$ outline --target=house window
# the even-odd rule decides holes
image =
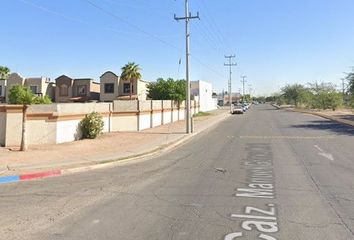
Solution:
[[[85,85],[78,85],[77,88],[77,95],[80,96],[86,96],[87,94],[87,86]]]
[[[127,93],[125,94],[130,93],[130,83],[124,83],[123,88],[123,93]],[[133,85],[132,84],[132,94],[134,91]]]
[[[104,86],[104,93],[114,93],[114,83],[105,83]]]
[[[68,86],[64,84],[60,86],[60,96],[68,96]]]
[[[37,94],[37,86],[30,86],[30,90],[35,94]]]
[[[2,86],[0,84],[0,96],[2,96]]]

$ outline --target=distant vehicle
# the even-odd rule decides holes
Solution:
[[[249,108],[249,104],[247,102],[243,102],[245,103],[242,103],[242,105],[247,111]]]
[[[232,109],[231,113],[234,114],[243,114],[245,110],[243,106],[241,105],[243,104],[233,104],[232,107]]]

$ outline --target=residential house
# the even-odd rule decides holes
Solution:
[[[5,102],[6,90],[6,86],[7,80],[3,79],[0,79],[0,103],[3,102]]]
[[[25,79],[25,83],[24,85],[31,89],[31,90],[35,95],[42,96],[48,95],[50,98],[54,100],[54,83],[49,81],[51,80],[50,79],[45,77],[37,77],[35,78],[27,78]]]
[[[95,100],[99,100],[100,90],[100,84],[89,78],[75,79],[69,77],[64,74],[56,79],[55,98],[55,102],[83,102]]]
[[[130,86],[132,86],[132,99],[146,100],[147,96],[147,86],[148,82],[142,80],[138,80],[134,79],[131,85],[130,80],[123,80],[117,75],[110,71],[106,71],[100,78],[100,85],[101,83],[100,91],[100,101],[111,101],[119,99],[122,100],[126,100],[130,99]]]
[[[98,101],[100,98],[100,83],[95,82],[93,79],[87,78],[81,78],[79,79],[74,79],[73,86],[73,93],[74,101],[90,101],[94,100]]]
[[[12,87],[16,85],[24,85],[25,81],[25,78],[20,75],[21,74],[15,73],[11,73],[8,77],[6,87],[6,92],[5,96],[6,98],[6,102],[9,102],[9,92]]]
[[[108,71],[101,75],[100,80],[100,101],[104,102],[116,100],[118,98],[119,94],[119,76],[118,76],[114,73],[110,71]]]
[[[72,97],[72,93],[73,79],[67,76],[63,75],[55,79],[55,86],[56,84],[55,91],[55,102],[69,102]]]
[[[8,102],[8,98],[10,89],[14,86],[16,85],[20,85],[25,86],[31,89],[32,92],[36,95],[42,96],[47,95],[51,98],[54,99],[54,83],[49,81],[51,80],[50,79],[45,77],[27,78],[22,77],[20,74],[16,73],[11,73],[8,78],[6,82],[6,90],[5,92],[6,102]]]
[[[213,98],[212,89],[212,84],[204,81],[191,81],[190,85],[191,87],[191,95],[195,97],[199,102],[200,106],[199,110],[202,111],[209,111],[213,110],[217,108],[217,98]]]

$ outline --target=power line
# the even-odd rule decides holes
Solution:
[[[94,3],[90,0],[84,0],[94,7],[108,15],[116,19],[125,23],[139,31],[151,37],[156,39],[162,43],[170,47],[178,50],[179,52],[182,51],[181,49],[170,43],[162,39],[161,39],[157,36],[149,33],[138,26],[129,22],[126,20],[107,10],[101,7]],[[217,71],[213,69],[208,65],[204,63],[198,58],[194,56],[191,54],[190,56],[199,63],[203,66],[210,70],[210,71],[215,73],[220,76],[225,77]]]
[[[137,32],[128,32],[120,31],[114,28],[108,27],[104,27],[76,18],[67,15],[47,8],[43,6],[39,5],[28,0],[17,0],[25,4],[33,7],[45,12],[52,14],[70,21],[75,22],[93,27],[107,31],[113,32],[120,35],[125,34],[140,36],[148,36],[157,40],[165,45],[178,51],[178,52],[182,52],[182,49],[164,40],[159,36],[152,34],[148,32],[136,25],[131,23],[128,21],[105,9],[96,4],[89,0],[83,0],[90,4],[93,7],[101,11],[119,21],[124,23],[133,28],[137,30]],[[220,77],[224,78],[225,76],[210,66],[191,54],[191,58],[197,62],[202,66],[207,69],[211,72]]]
[[[168,42],[160,38],[155,35],[148,32],[136,25],[131,23],[128,21],[107,10],[101,7],[93,2],[89,0],[83,0],[85,1],[89,4],[95,8],[112,17],[119,21],[120,21],[137,30],[145,34],[146,35],[151,37],[169,46],[178,50],[179,50],[179,48]]]
[[[27,0],[17,0],[23,3],[38,9],[44,12],[46,12],[52,14],[70,21],[75,22],[86,25],[112,32],[120,34],[128,34],[140,36],[144,36],[141,34],[139,34],[135,32],[128,32],[120,31],[116,29],[107,27],[102,27],[98,25],[93,24],[89,22],[63,14],[52,10]]]
[[[199,7],[204,8],[206,17],[205,16],[206,21],[201,21],[201,25],[203,25],[210,34],[215,41],[216,39],[217,44],[219,45],[218,48],[223,51],[225,51],[225,43],[222,38],[223,35],[222,34],[220,30],[217,26],[213,18],[213,17],[212,13],[211,15],[208,8],[204,1],[200,1],[201,2],[199,5],[199,1],[197,1],[196,2]]]

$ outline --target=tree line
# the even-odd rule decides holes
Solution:
[[[266,100],[264,101],[270,102],[274,102],[279,105],[292,105],[297,108],[320,109],[330,109],[335,110],[340,107],[354,108],[354,67],[351,73],[346,74],[344,79],[347,83],[347,87],[343,89],[339,90],[335,84],[331,83],[322,82],[318,82],[303,84],[288,84],[282,88],[280,92],[276,93],[271,96],[261,98]]]

